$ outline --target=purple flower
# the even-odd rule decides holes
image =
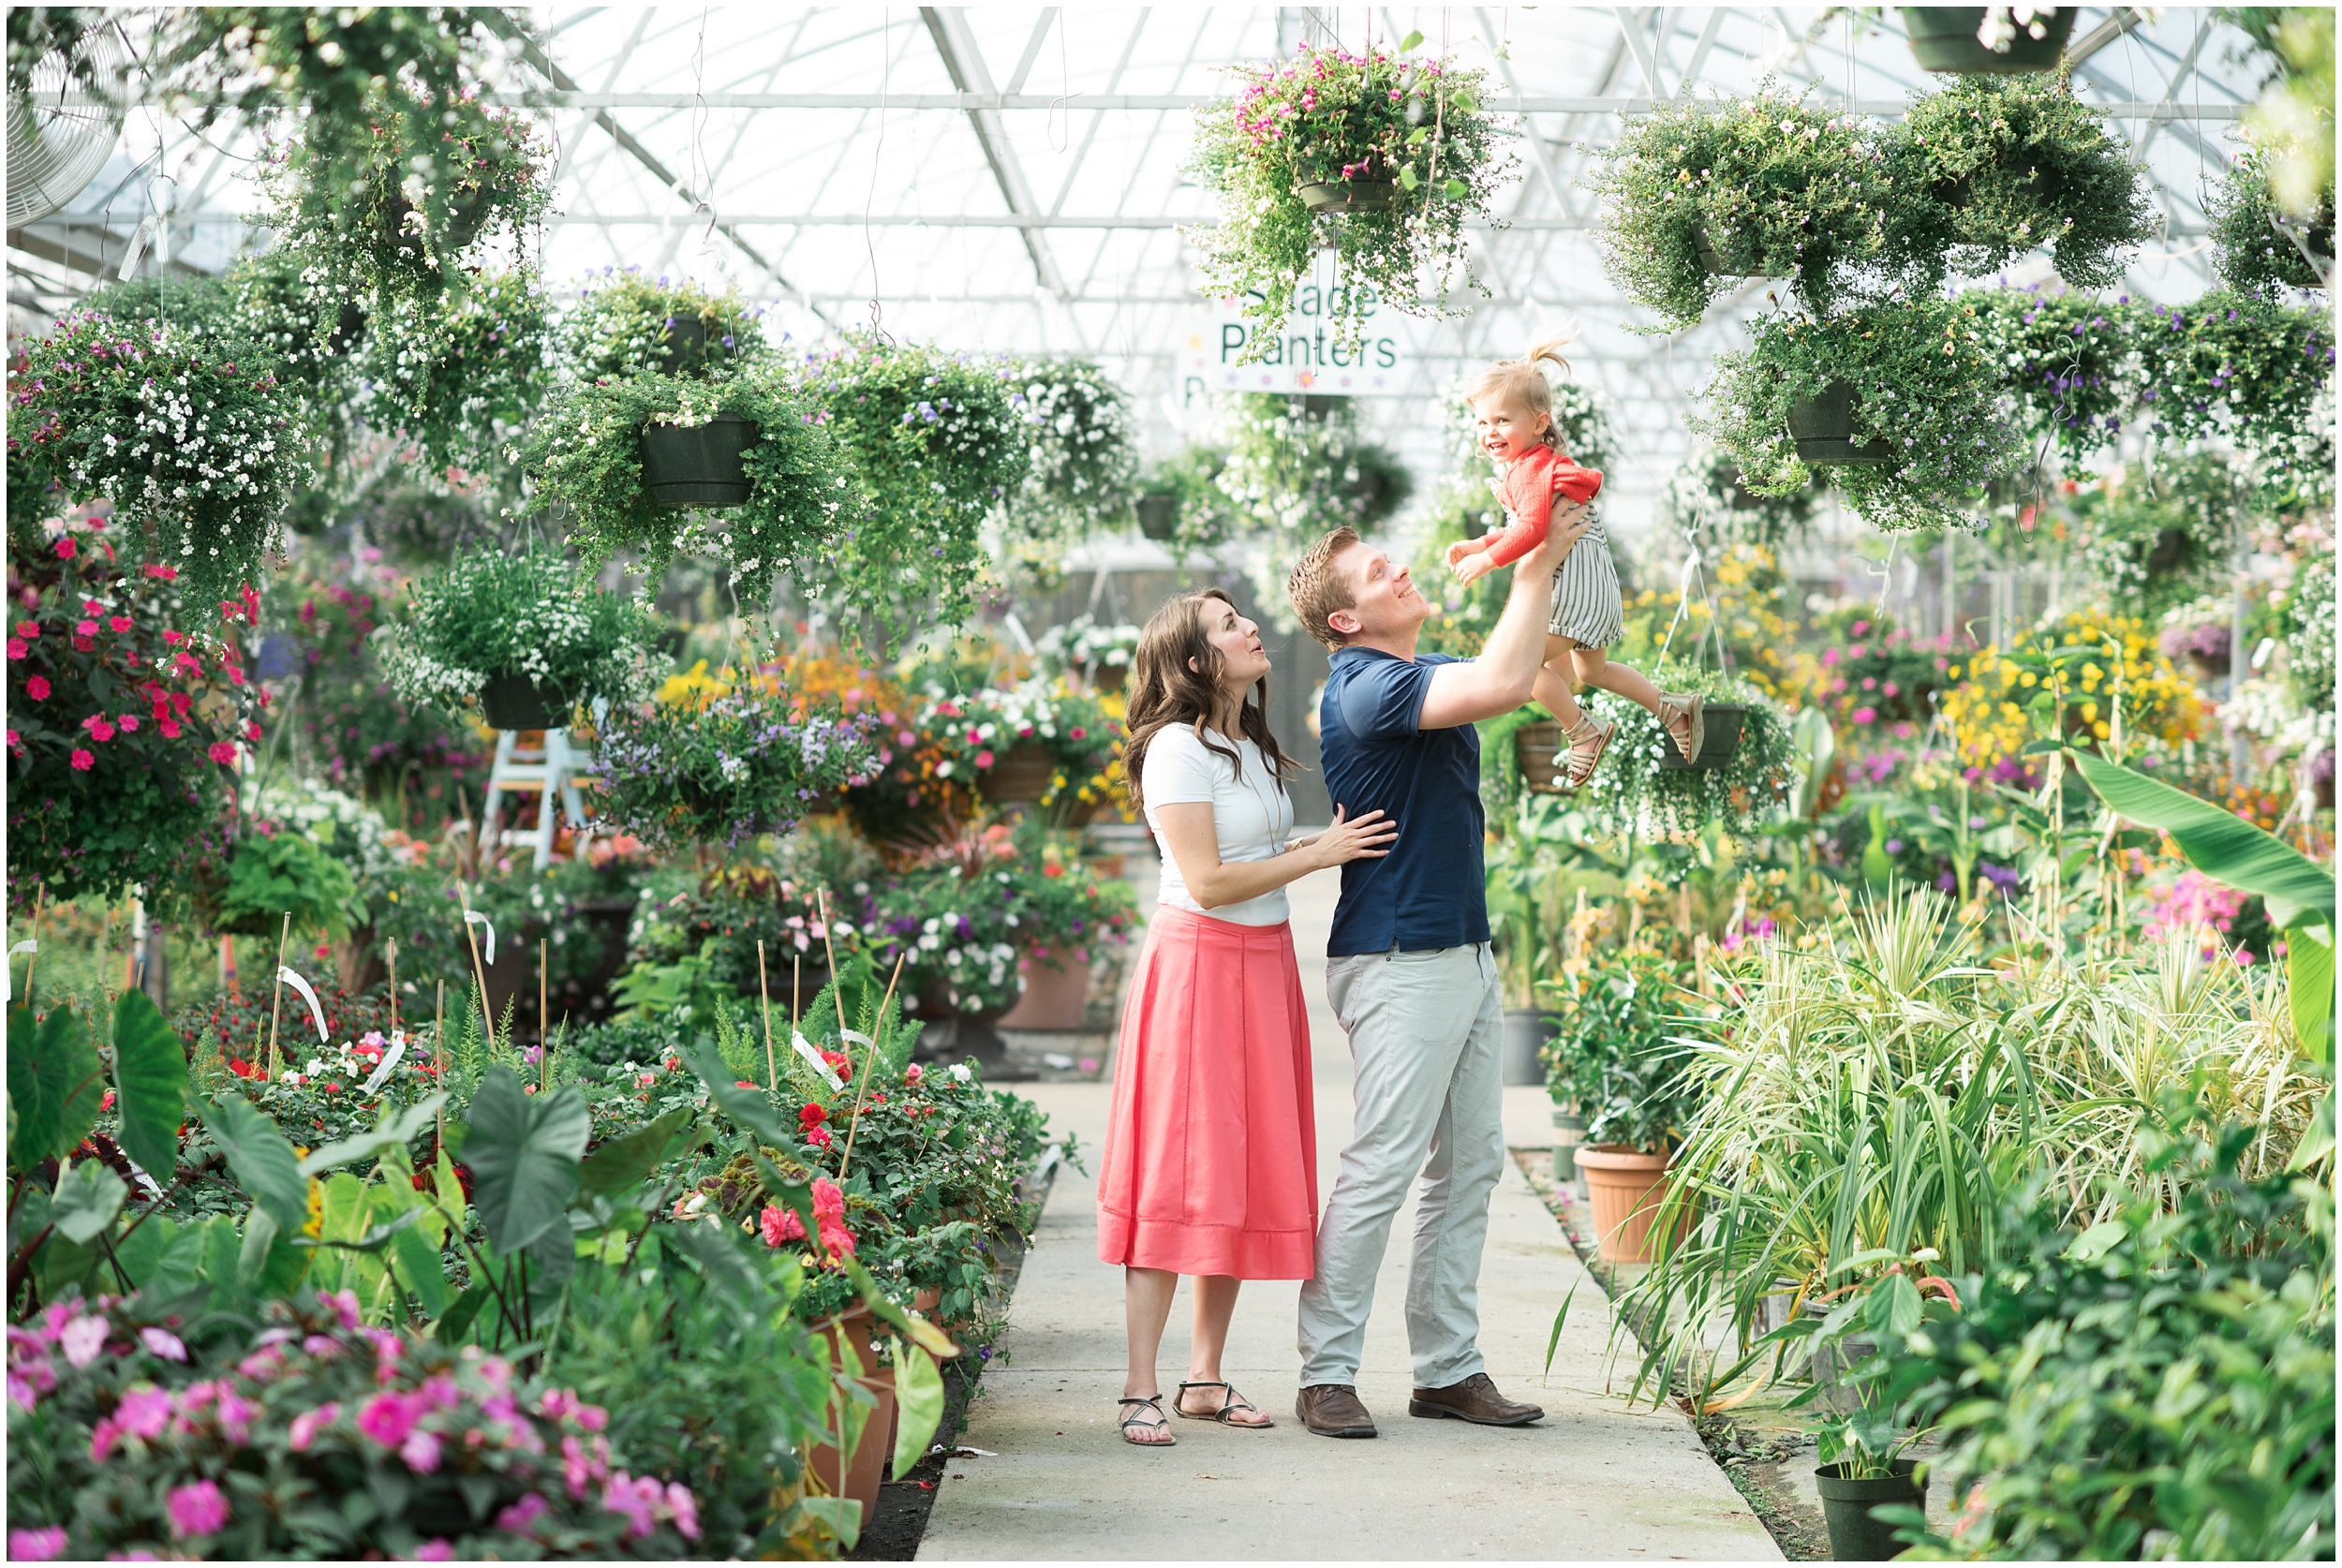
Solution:
[[[214,1481],[206,1480],[170,1489],[168,1495],[167,1507],[173,1536],[180,1539],[214,1533],[224,1526],[230,1516],[229,1503]]]

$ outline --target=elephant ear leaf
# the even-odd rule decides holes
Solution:
[[[719,1057],[703,1045],[685,1047],[681,1053],[683,1059],[703,1081],[718,1109],[739,1127],[754,1134],[765,1146],[788,1148],[797,1142],[793,1131],[783,1125],[763,1091],[740,1088]]]
[[[522,1251],[556,1225],[566,1226],[567,1206],[580,1181],[579,1166],[591,1129],[585,1097],[568,1085],[539,1097],[526,1094],[517,1076],[502,1066],[486,1073],[472,1102],[463,1157],[473,1176],[473,1206],[479,1210],[489,1244],[498,1253],[509,1257]]]
[[[159,1183],[169,1186],[177,1164],[178,1132],[185,1109],[186,1065],[183,1043],[151,998],[141,990],[127,990],[121,995],[114,1012],[115,1070],[119,1093],[120,1144],[129,1158]]]
[[[665,1160],[672,1145],[694,1117],[689,1108],[678,1106],[634,1132],[603,1143],[585,1161],[581,1172],[582,1186],[588,1193],[611,1195],[633,1190]]]
[[[2335,875],[2265,831],[2221,807],[2142,774],[2087,752],[2076,752],[2073,757],[2085,780],[2117,816],[2170,835],[2193,867],[2216,882],[2264,898],[2272,924],[2283,927],[2318,924],[2333,928],[2335,916]]]
[[[27,1007],[10,1008],[7,1028],[8,1089],[15,1125],[8,1147],[10,1167],[27,1173],[46,1160],[68,1156],[93,1127],[102,1101],[104,1070],[91,1039],[87,1020],[72,1008],[57,1007],[37,1019]]]
[[[232,1091],[201,1105],[201,1116],[237,1180],[283,1234],[299,1233],[307,1222],[307,1182],[301,1173],[297,1154],[272,1119]]]
[[[51,1214],[51,1222],[68,1241],[87,1245],[111,1227],[127,1197],[127,1185],[112,1170],[93,1159],[72,1166],[59,1181]]]

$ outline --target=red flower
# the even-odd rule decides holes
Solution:
[[[801,1127],[808,1130],[821,1124],[826,1120],[826,1110],[822,1104],[809,1102],[801,1108],[798,1114]]]
[[[10,638],[6,644],[7,657],[12,660],[20,660],[27,657],[28,650],[27,645],[22,639]]]
[[[226,741],[219,741],[211,744],[207,748],[207,756],[215,762],[224,765],[231,764],[235,762],[236,752],[233,743]]]
[[[51,684],[45,676],[35,675],[28,680],[26,689],[28,698],[37,701],[46,700],[51,695]]]
[[[71,559],[75,556],[77,548],[74,540],[69,538],[61,538],[55,541],[54,553],[60,559]]]

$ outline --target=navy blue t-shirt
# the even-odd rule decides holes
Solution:
[[[1417,721],[1437,665],[1460,661],[1453,656],[1426,653],[1410,661],[1378,650],[1348,646],[1335,651],[1321,704],[1321,760],[1331,798],[1352,818],[1381,808],[1400,828],[1386,856],[1347,862],[1327,950],[1329,956],[1447,948],[1490,940],[1483,886],[1484,814],[1479,795],[1479,741],[1474,725],[1419,731]]]

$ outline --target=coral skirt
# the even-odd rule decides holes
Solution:
[[[1252,1280],[1306,1280],[1312,1277],[1317,1193],[1310,1032],[1289,925],[1253,927],[1167,907],[1158,906],[1131,984],[1114,1071],[1114,1096],[1099,1188],[1099,1257],[1107,1264]]]

